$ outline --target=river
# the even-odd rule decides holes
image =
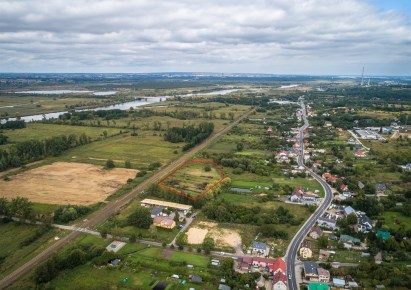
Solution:
[[[159,96],[157,97],[136,97],[136,100],[128,102],[113,105],[94,108],[90,109],[86,109],[76,110],[77,111],[89,111],[110,110],[114,109],[127,110],[133,107],[133,108],[142,106],[161,102],[174,97],[170,96]],[[20,120],[24,120],[25,122],[38,121],[46,119],[58,118],[62,114],[69,112],[67,111],[60,111],[62,112],[57,112],[24,116],[20,117]],[[222,90],[205,93],[196,93],[192,94],[178,95],[180,97],[189,97],[201,95],[226,95],[241,89],[225,89],[227,90]],[[7,121],[2,118],[0,123],[4,123]],[[9,118],[8,120],[14,121],[17,118]],[[45,92],[43,91],[36,91],[39,92]]]

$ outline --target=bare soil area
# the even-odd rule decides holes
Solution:
[[[224,247],[224,246],[236,248],[242,243],[241,237],[237,231],[219,227],[218,224],[210,222],[200,222],[195,226],[190,228],[186,233],[187,237],[187,242],[190,244],[201,244],[206,236],[210,236],[214,239],[215,243],[218,247]]]
[[[81,163],[56,162],[52,164],[33,169],[10,177],[9,181],[0,180],[0,185],[1,191],[0,196],[10,199],[18,196],[25,197],[34,202],[52,204],[70,204],[89,205],[104,201],[107,197],[128,181],[129,178],[134,178],[138,170],[118,168],[106,170],[99,166]]]

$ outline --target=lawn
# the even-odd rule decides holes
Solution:
[[[411,217],[407,217],[398,212],[386,211],[385,211],[383,215],[384,221],[384,225],[391,229],[397,230],[403,227],[405,231],[411,230]]]
[[[358,263],[365,258],[361,258],[361,251],[338,250],[337,250],[336,249],[336,254],[331,256],[330,261],[338,262],[343,263]]]
[[[0,278],[2,278],[29,260],[54,243],[54,237],[57,236],[61,237],[66,234],[57,230],[51,230],[43,235],[27,246],[20,246],[21,242],[34,235],[36,231],[39,227],[34,225],[20,224],[15,222],[3,223],[0,222],[0,257],[5,257],[3,261],[0,261]]]

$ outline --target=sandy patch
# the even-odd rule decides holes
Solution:
[[[235,248],[242,244],[241,237],[237,231],[224,228],[219,228],[217,223],[209,222],[200,222],[197,226],[189,229],[186,234],[187,236],[187,242],[190,244],[201,244],[206,236],[209,236],[213,238],[217,247],[222,247],[226,246]]]
[[[14,176],[10,176],[10,181],[0,181],[0,185],[1,191],[0,196],[10,199],[19,196],[25,197],[34,202],[53,204],[79,204],[88,205],[103,201],[111,194],[124,184],[126,183],[129,178],[134,178],[137,171],[131,169],[115,168],[111,170],[105,170],[99,166],[81,163],[56,162],[52,164],[33,169]]]
[[[189,229],[186,234],[187,236],[187,242],[190,244],[201,244],[206,236],[208,232],[208,230],[206,229],[202,229],[194,227]]]

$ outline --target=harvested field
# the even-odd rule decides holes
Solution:
[[[111,170],[104,170],[102,167],[89,164],[61,162],[57,162],[52,164],[33,169],[10,177],[9,181],[0,180],[0,187],[2,190],[0,196],[10,199],[18,196],[25,197],[34,202],[52,204],[74,204],[89,205],[104,201],[107,197],[128,181],[129,178],[134,178],[138,170],[115,168]]]
[[[190,244],[201,244],[206,236],[212,237],[215,242],[215,244],[224,247],[224,246],[236,248],[242,243],[241,237],[237,231],[224,228],[218,226],[218,224],[210,222],[200,222],[197,226],[189,229],[186,234],[187,236],[187,242]]]

